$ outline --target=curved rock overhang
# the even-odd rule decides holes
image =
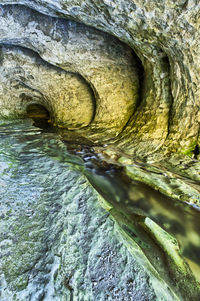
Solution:
[[[42,58],[59,67],[72,72],[77,72],[83,76],[93,89],[97,105],[93,126],[99,132],[104,132],[111,137],[118,135],[123,129],[123,134],[119,136],[119,145],[131,153],[144,154],[153,152],[163,145],[172,151],[186,152],[195,149],[198,142],[199,128],[199,66],[198,21],[199,5],[196,0],[186,1],[163,1],[159,2],[151,1],[112,1],[107,0],[101,1],[50,1],[28,1],[24,0],[17,3],[26,5],[47,15],[58,17],[58,24],[65,22],[60,18],[66,18],[95,27],[114,36],[132,48],[142,63],[144,70],[143,82],[139,89],[141,95],[137,96],[138,82],[127,107],[122,103],[117,102],[116,107],[122,110],[115,110],[111,104],[109,97],[101,97],[98,90],[102,90],[102,84],[97,79],[91,80],[92,72],[86,71],[83,66],[83,60],[87,59],[87,54],[79,64],[61,60],[52,55],[52,51],[48,52],[48,47],[42,45],[38,48],[36,47],[37,33],[33,32],[27,39],[27,25],[24,31],[24,39],[22,43],[22,36],[15,36],[12,44],[30,48],[39,53]],[[1,1],[1,22],[7,10],[15,10],[16,6],[8,8],[5,4],[16,4],[17,1]],[[58,33],[63,30],[57,26],[52,32],[55,38],[54,50],[60,43],[63,48],[62,39]],[[7,14],[6,18],[12,19],[16,31],[20,22],[17,14]],[[113,94],[117,90],[113,88],[115,82],[124,81],[121,77],[113,78],[113,85],[111,85],[109,95]],[[1,30],[2,43],[8,42],[4,28],[1,23]],[[66,21],[71,24],[74,30],[78,27],[84,31],[82,24],[74,25],[73,21]],[[102,72],[105,80],[109,77],[109,67]],[[91,46],[98,45],[93,35]],[[104,89],[108,91],[110,85],[107,81]],[[48,18],[44,15],[39,23],[44,24],[43,19]],[[137,107],[138,97],[141,101]],[[110,127],[110,132],[104,129]],[[9,27],[8,20],[5,27]],[[107,36],[109,40],[115,38]],[[119,102],[121,97],[116,96]],[[18,20],[13,20],[15,15]],[[135,76],[133,82],[137,82]],[[103,34],[104,40],[107,35]],[[129,64],[126,64],[126,71]],[[102,111],[102,104],[105,109]],[[110,70],[113,75],[114,70]]]
[[[143,156],[156,151],[163,146],[173,151],[194,151],[195,156],[199,155],[198,137],[199,133],[199,71],[198,18],[199,6],[197,1],[158,1],[96,1],[44,1],[20,1],[20,3],[30,6],[33,10],[24,6],[8,5],[2,5],[0,13],[0,36],[1,50],[0,65],[1,71],[0,75],[1,111],[2,116],[24,116],[32,105],[43,106],[47,109],[54,124],[66,128],[84,132],[93,139],[98,139],[104,141],[108,138],[115,138],[119,146],[131,154],[135,153]],[[16,4],[12,1],[0,1],[5,4],[11,3]],[[63,19],[74,19],[69,22]],[[45,14],[37,13],[36,9]],[[93,29],[87,25],[98,28]]]
[[[40,103],[44,101],[48,107],[55,124],[67,128],[79,128],[89,125],[98,132],[104,131],[109,136],[117,135],[133,114],[138,97],[138,80],[136,64],[133,59],[131,49],[115,38],[79,23],[42,15],[28,8],[19,6],[4,6],[1,18],[0,43],[8,45],[14,45],[33,50],[45,61],[57,67],[57,71],[51,66],[43,63],[41,59],[35,59],[33,53],[14,48],[8,51],[4,45],[2,49],[2,81],[4,85],[1,98],[5,106],[8,102],[12,111],[17,103],[20,111],[25,109],[22,102],[18,102],[14,97],[20,98],[23,92],[18,89],[11,94],[7,89],[7,96],[13,100],[12,104],[3,97],[6,88],[12,80],[16,80],[31,91],[38,90],[41,95]],[[85,83],[73,83],[72,76],[69,72],[73,72],[75,77],[81,77]],[[18,18],[19,14],[23,14],[23,18]],[[21,72],[14,72],[17,67]],[[60,79],[63,74],[67,78]],[[15,68],[8,68],[11,64]],[[94,95],[88,90],[92,90]]]
[[[89,125],[93,117],[95,105],[94,102],[94,96],[86,81],[79,75],[74,73],[66,72],[62,70],[44,62],[37,54],[30,50],[17,47],[3,46],[1,50],[2,59],[1,64],[1,76],[0,74],[1,82],[0,96],[1,102],[1,115],[5,117],[8,116],[14,116],[23,117],[27,115],[27,107],[33,104],[43,105],[49,112],[51,122],[56,123],[57,125],[69,128],[79,128]]]

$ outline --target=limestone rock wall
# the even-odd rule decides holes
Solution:
[[[145,72],[143,84],[143,92],[141,104],[135,113],[128,129],[124,144],[129,145],[132,141],[132,148],[140,150],[144,147],[150,153],[164,144],[172,150],[186,152],[194,147],[198,141],[199,125],[199,101],[200,97],[199,84],[199,16],[200,3],[196,0],[182,0],[178,1],[166,0],[157,1],[125,0],[106,0],[96,1],[88,0],[84,1],[80,0],[57,0],[53,1],[43,0],[38,1],[28,0],[22,0],[17,2],[33,8],[46,14],[72,19],[102,30],[116,36],[134,49],[143,64]],[[2,0],[0,4],[16,3],[16,1],[8,0]]]
[[[129,153],[144,156],[161,148],[185,153],[193,151],[199,141],[199,103],[200,99],[199,84],[199,13],[200,5],[197,0],[175,1],[170,0],[150,1],[142,0],[99,0],[95,1],[69,0],[24,0],[18,1],[2,0],[0,10],[0,113],[2,117],[25,116],[28,105],[35,103],[41,104],[47,108],[54,123],[59,126],[71,129],[75,128],[100,141],[116,137],[115,143]],[[67,299],[71,299],[73,284],[73,292],[78,298],[87,293],[90,297],[105,300],[105,293],[101,293],[102,287],[110,290],[110,299],[128,297],[129,285],[125,280],[121,285],[118,275],[114,278],[121,290],[118,295],[111,286],[112,282],[106,283],[107,279],[118,271],[125,278],[133,262],[128,256],[122,245],[117,242],[111,221],[105,218],[105,229],[111,232],[111,236],[102,236],[89,213],[95,210],[95,217],[103,220],[102,211],[98,214],[98,209],[91,207],[87,210],[89,196],[82,183],[78,182],[79,195],[73,195],[73,188],[77,184],[73,180],[69,189],[69,204],[64,190],[60,192],[61,202],[55,210],[63,212],[54,216],[58,223],[52,224],[52,234],[42,228],[41,241],[47,244],[38,243],[35,248],[30,248],[20,229],[13,227],[13,237],[19,235],[19,251],[12,242],[11,248],[14,258],[5,252],[4,272],[5,280],[10,284],[10,290],[23,290],[28,284],[27,268],[32,264],[29,255],[36,256],[30,271],[37,261],[38,270],[47,263],[48,280],[54,282],[54,276],[57,280],[55,288],[59,292],[60,286],[67,294]],[[117,258],[122,258],[129,263],[118,269],[114,262],[110,262],[114,272],[106,271],[107,265],[96,260],[95,256],[104,252],[103,261],[111,260],[106,251],[115,249],[116,244],[120,250]],[[93,236],[82,235],[78,243],[74,243],[78,222],[88,218],[88,222],[82,225],[91,226]],[[42,273],[43,291],[38,291],[37,280],[31,288],[33,296],[38,293],[37,298],[42,298],[46,291],[50,294],[55,292],[49,292]],[[37,251],[38,245],[44,254],[52,247],[55,255],[60,245],[61,252],[52,259],[50,252],[48,258],[41,258]],[[75,225],[66,223],[63,231],[62,222],[66,213],[61,210],[63,203]],[[136,297],[145,300],[145,288],[148,278],[145,273],[142,289],[136,292]],[[20,265],[15,264],[26,247],[28,255]],[[45,209],[41,204],[42,222],[49,227]],[[85,245],[86,241],[94,245],[94,241],[101,241],[92,252]],[[74,247],[73,254],[77,253],[77,261],[67,257],[70,247]],[[101,287],[101,275],[95,275],[100,268],[106,270]],[[64,269],[58,272],[54,270],[60,263],[60,256],[63,260]],[[83,261],[85,265],[73,274],[75,265]],[[14,214],[13,219],[15,226],[23,224]],[[147,297],[156,298],[154,291],[151,286]],[[53,247],[50,243],[55,240],[54,233],[60,230]],[[84,278],[90,287],[86,292],[84,285]],[[166,286],[162,297],[167,300]],[[54,193],[54,189],[49,195],[52,202]],[[73,220],[74,208],[77,221]],[[107,237],[114,238],[108,244]],[[28,227],[30,221],[24,217]],[[37,233],[32,232],[33,241]],[[59,279],[65,279],[65,284],[61,283]],[[8,288],[5,294],[12,294]],[[135,289],[131,285],[131,295]],[[122,267],[127,269],[124,275]],[[68,273],[64,275],[71,263]],[[36,276],[33,271],[32,280]],[[10,236],[10,229],[6,233]],[[24,274],[20,275],[22,269]]]
[[[2,57],[0,69],[0,79],[1,83],[0,88],[1,115],[4,117],[8,117],[12,115],[21,117],[27,115],[27,109],[30,104],[40,104],[47,108],[50,113],[50,117],[55,124],[71,128],[86,126],[91,122],[94,112],[94,100],[89,86],[79,75],[63,71],[47,64],[30,51],[13,47],[2,47],[1,50]]]
[[[0,27],[0,43],[20,46],[31,49],[38,53],[44,60],[64,70],[80,74],[88,83],[89,87],[93,90],[95,97],[94,119],[92,125],[98,132],[98,129],[106,130],[109,134],[108,128],[113,135],[119,133],[134,112],[138,91],[138,80],[137,71],[132,54],[131,49],[113,37],[86,26],[71,21],[67,21],[42,15],[25,7],[19,6],[2,6],[1,10]],[[77,99],[78,95],[73,96],[76,90],[76,87],[72,93],[72,88],[66,79],[66,93],[71,94],[71,103],[75,99],[73,106],[74,114],[79,118],[81,109],[83,115],[90,115],[82,125],[87,125],[89,120],[91,120],[91,103],[88,109],[77,105]],[[57,119],[57,111],[63,109],[63,96],[54,97],[54,107],[59,107],[55,112],[55,119]],[[58,89],[59,83],[52,75],[50,69],[51,84]],[[66,128],[68,125],[63,118],[62,123]],[[50,97],[47,92],[43,94],[46,98]],[[68,102],[66,98],[66,112]],[[53,116],[54,110],[50,110]],[[40,81],[41,74],[37,81]],[[77,106],[77,111],[74,107]],[[79,101],[82,102],[80,97]],[[60,114],[59,118],[62,119]]]

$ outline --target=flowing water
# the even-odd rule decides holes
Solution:
[[[38,227],[37,212],[39,207],[42,212],[42,227],[37,229],[36,233],[42,233],[49,227],[49,239],[52,239],[51,221],[45,222],[46,210],[52,211],[52,216],[47,218],[53,219],[54,213],[62,207],[58,200],[59,196],[63,194],[63,186],[66,190],[68,183],[75,177],[75,173],[79,173],[80,188],[84,181],[82,175],[86,176],[94,188],[115,208],[130,220],[136,217],[150,217],[164,229],[177,238],[182,253],[188,262],[197,279],[200,280],[200,239],[199,235],[200,227],[199,211],[166,197],[144,184],[128,179],[123,173],[122,169],[114,165],[107,164],[94,153],[92,146],[69,142],[64,142],[51,128],[45,129],[34,127],[29,119],[24,121],[7,122],[1,121],[0,126],[0,185],[1,207],[0,211],[1,225],[1,245],[3,257],[9,257],[5,264],[11,264],[11,271],[6,271],[10,278],[17,276],[17,270],[23,266],[16,267],[14,263],[10,262],[10,253],[16,252],[15,259],[23,255],[23,250],[17,251],[7,247],[15,237],[9,237],[9,230],[19,231],[22,239],[19,243],[21,247],[27,233],[23,233],[23,228],[19,230],[21,224],[33,220],[36,228]],[[49,273],[53,276],[59,264],[59,257],[52,259],[50,250],[45,240],[43,244],[39,242],[29,246],[24,244],[24,251],[31,247],[30,253],[32,262],[28,264],[25,258],[24,275],[27,269],[35,269],[34,265],[38,262],[41,252],[46,254],[52,267]],[[38,196],[45,195],[44,186],[48,187],[49,197],[51,201],[46,203],[44,208],[42,204],[38,204]],[[52,173],[51,179],[41,171],[44,166]],[[26,276],[16,285],[20,286],[26,285]],[[59,236],[64,229],[58,226],[60,232],[55,231],[54,236]],[[57,165],[48,160],[49,156],[55,162],[60,162]],[[34,231],[30,228],[30,232],[34,237]],[[84,195],[87,199],[87,190]],[[71,199],[76,196],[72,193]],[[123,228],[128,231],[127,226]],[[70,210],[74,211],[72,206]]]

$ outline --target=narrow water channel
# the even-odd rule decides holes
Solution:
[[[134,181],[129,178],[118,168],[111,166],[108,170],[95,168],[93,167],[88,174],[88,178],[92,184],[104,198],[110,202],[113,206],[118,208],[121,212],[125,213],[130,219],[134,219],[134,215],[138,215],[146,217],[149,217],[178,240],[181,253],[188,263],[198,281],[200,281],[200,225],[199,210],[187,204],[179,202],[163,195],[163,194],[140,182]]]
[[[12,223],[16,222],[16,225],[3,223],[6,233],[9,232],[7,228],[16,226],[20,222],[20,216],[21,204],[24,203],[23,208],[30,219],[36,214],[31,204],[36,200],[41,188],[38,183],[38,179],[34,179],[35,170],[39,170],[45,161],[45,156],[41,158],[41,154],[46,154],[61,163],[65,163],[70,164],[72,170],[77,170],[80,174],[84,174],[92,185],[120,214],[124,214],[129,221],[140,218],[149,217],[178,240],[182,254],[186,259],[196,278],[200,281],[200,225],[199,212],[188,205],[179,203],[165,196],[142,183],[128,179],[124,174],[122,168],[105,162],[97,155],[95,154],[91,145],[70,141],[63,143],[62,138],[55,133],[51,127],[47,128],[32,127],[30,120],[15,122],[1,122],[0,127],[0,169],[1,175],[0,179],[1,211],[1,218],[5,220],[10,218]],[[51,193],[52,201],[59,197],[59,192],[60,188],[53,175],[55,166],[49,164],[48,169],[52,169],[52,183],[48,183],[52,189]],[[20,179],[20,190],[17,195],[16,200],[16,189],[19,189],[19,185],[17,187],[13,171],[19,172],[20,168],[22,161],[26,163],[27,169],[25,174],[23,170],[23,181]],[[56,170],[56,175],[60,174],[60,180],[66,181],[66,177],[62,176],[64,164],[60,170]],[[124,230],[134,235],[132,228],[122,224]],[[18,218],[12,219],[13,211],[18,212]],[[45,181],[44,173],[39,180],[41,183]],[[35,181],[37,182],[37,190],[34,189]],[[31,181],[32,188],[26,184]],[[6,198],[10,198],[10,202],[6,203]],[[55,261],[54,268],[59,264]],[[148,244],[148,238],[143,243]],[[43,248],[45,253],[45,246],[37,246]],[[8,173],[12,169],[12,176]],[[33,164],[30,162],[34,156]],[[9,237],[6,238],[9,245]],[[62,185],[67,185],[64,181]],[[57,203],[57,207],[62,206]]]
[[[195,277],[200,283],[200,217],[199,219],[200,209],[170,198],[153,189],[145,184],[131,179],[125,175],[122,169],[116,165],[108,164],[104,161],[102,161],[101,157],[94,153],[92,147],[72,143],[72,146],[68,144],[68,151],[79,156],[83,159],[86,170],[85,173],[90,182],[101,195],[115,207],[130,217],[130,219],[134,219],[134,215],[149,217],[178,240],[181,253],[186,260],[195,276]]]

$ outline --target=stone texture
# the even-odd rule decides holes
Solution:
[[[141,154],[144,146],[147,152],[155,151],[165,142],[166,146],[172,150],[186,151],[197,143],[199,128],[199,101],[200,97],[199,86],[199,35],[199,13],[200,5],[197,0],[174,1],[170,0],[163,1],[119,0],[87,1],[77,0],[58,0],[54,1],[42,0],[38,1],[28,0],[20,0],[21,3],[47,14],[56,15],[78,21],[107,32],[117,37],[132,47],[136,52],[142,62],[145,71],[142,101],[127,131],[127,136],[124,143],[128,145],[132,141],[132,149]],[[16,1],[8,0],[2,0],[1,4],[16,3]]]
[[[34,53],[25,49],[2,47],[1,52],[0,81],[1,81],[0,90],[0,96],[1,116],[6,117],[21,117],[27,115],[27,109],[30,104],[42,104],[50,113],[50,117],[51,121],[59,126],[70,128],[73,128],[87,126],[92,120],[94,112],[94,99],[90,88],[83,78],[76,74],[66,72],[47,64],[43,61]]]
[[[101,129],[107,131],[107,137],[110,131],[114,135],[120,132],[133,113],[137,99],[138,81],[137,72],[132,54],[131,49],[113,37],[78,23],[50,17],[42,15],[27,8],[19,6],[3,6],[1,10],[0,28],[0,43],[12,44],[29,48],[35,51],[46,61],[67,71],[78,73],[87,81],[92,89],[95,96],[96,103],[94,119],[92,125],[96,132]],[[17,17],[23,14],[22,18]],[[57,106],[58,101],[54,100]]]
[[[165,283],[149,270],[147,275],[143,268],[142,261],[144,256],[138,247],[135,258],[122,242],[116,224],[109,217],[109,213],[100,206],[98,193],[91,187],[81,170],[81,160],[66,153],[66,146],[52,134],[43,133],[28,123],[1,122],[1,145],[0,166],[2,175],[1,180],[0,234],[1,238],[0,247],[1,251],[0,296],[1,301],[14,301],[58,300],[69,301],[118,300],[134,301],[159,300],[176,300]]]
[[[11,53],[23,64],[25,72],[33,66],[37,56],[18,47],[24,47],[38,53],[43,60],[58,68],[48,65],[48,78],[52,74],[57,79],[58,73],[63,73],[63,81],[67,78],[74,79],[76,83],[80,83],[76,75],[70,76],[69,72],[79,73],[86,82],[80,85],[81,89],[94,91],[87,95],[85,105],[90,107],[90,115],[86,111],[81,125],[79,125],[80,107],[74,114],[76,120],[58,119],[56,111],[63,112],[63,101],[50,96],[52,105],[51,114],[60,126],[64,120],[66,127],[76,126],[80,127],[89,125],[85,131],[95,138],[112,138],[118,135],[117,145],[131,155],[136,154],[142,157],[161,149],[167,152],[173,151],[192,156],[194,150],[199,140],[199,124],[200,120],[199,109],[200,92],[199,65],[199,15],[200,5],[197,0],[176,1],[168,0],[158,1],[134,0],[103,0],[99,1],[85,0],[54,0],[24,0],[18,1],[2,0],[0,12],[0,43],[18,46],[11,51],[4,47],[2,54],[6,68],[1,77],[4,84],[7,75],[11,79],[12,71],[7,71]],[[81,282],[86,274],[86,285],[92,287],[94,281],[87,281],[93,273],[93,266],[100,267],[97,260],[91,264],[92,268],[84,274],[85,266],[79,266],[78,272],[74,274],[74,267],[81,263],[90,263],[88,249],[84,246],[85,241],[92,243],[97,240],[101,242],[98,230],[92,222],[88,224],[94,232],[92,238],[85,235],[76,246],[77,230],[73,225],[69,225],[69,242],[65,236],[65,230],[62,226],[63,214],[59,215],[59,222],[52,225],[50,233],[45,229],[50,226],[46,220],[47,212],[43,205],[38,204],[45,227],[38,230],[42,237],[36,244],[26,244],[26,233],[17,228],[28,224],[26,218],[19,221],[14,217],[13,222],[17,226],[11,229],[4,228],[5,233],[14,233],[13,237],[23,237],[15,243],[20,245],[19,250],[7,239],[2,250],[9,249],[4,257],[3,268],[4,274],[10,286],[10,292],[5,283],[5,298],[12,298],[12,290],[24,290],[29,282],[29,271],[33,268],[30,264],[30,257],[34,265],[40,261],[37,273],[43,265],[47,270],[48,276],[38,273],[39,280],[33,275],[33,286],[18,294],[16,298],[33,298],[43,298],[44,294],[51,298],[57,298],[56,291],[67,295],[68,300],[74,296],[78,299],[87,296],[87,300],[98,298],[107,299],[102,287],[110,291],[108,298],[128,299],[128,289],[121,286],[119,278],[114,279],[120,289],[116,296],[108,283],[104,280],[101,288],[101,274],[96,285],[96,274],[94,289],[85,288]],[[108,244],[105,239],[92,250],[92,254],[105,253],[104,259],[107,260],[107,250],[115,250],[116,245],[121,249],[114,237],[112,229]],[[40,86],[41,92],[49,95],[50,89],[25,77],[22,81],[25,92],[35,85]],[[64,251],[52,258],[47,249],[57,250],[61,244],[59,230],[64,236]],[[148,291],[148,296],[141,296],[148,279],[145,275],[144,285],[135,298],[141,300],[146,298],[155,299],[154,291]],[[22,103],[16,91],[8,89],[8,100],[12,95],[20,113]],[[163,178],[155,184],[167,193],[167,185],[163,185]],[[66,255],[71,247],[78,260]],[[40,70],[41,76],[46,73],[45,64],[41,62]],[[64,268],[56,272],[60,257],[64,259],[61,265]],[[160,299],[169,300],[164,287],[163,296],[157,294]],[[74,205],[66,204],[70,214],[74,212]],[[78,218],[77,224],[85,218],[76,211]],[[55,248],[48,240],[54,241],[55,231],[58,238],[55,242]],[[199,178],[199,165],[197,162],[195,170],[198,174],[193,177]],[[38,97],[37,91],[31,91],[31,97]],[[77,198],[71,189],[69,199]],[[78,182],[85,194],[89,197],[82,183]],[[195,187],[195,200],[199,201],[197,189]],[[26,6],[10,6],[6,4],[23,4]],[[48,257],[40,259],[40,251]],[[102,264],[103,271],[107,273],[107,266]],[[92,94],[94,94],[95,102],[92,107]],[[5,219],[12,214],[8,209]],[[175,168],[182,174],[184,168]],[[1,100],[10,111],[8,103]],[[115,262],[110,269],[115,272]],[[57,282],[52,292],[52,282]],[[124,258],[122,250],[118,258]],[[105,228],[110,230],[110,224],[106,224]],[[41,105],[48,103],[40,99]],[[152,178],[145,180],[152,184]],[[22,264],[17,260],[22,256]],[[169,194],[173,195],[174,191],[170,189]],[[81,208],[78,200],[75,205]],[[84,244],[83,253],[79,250]],[[21,249],[26,252],[23,258]],[[24,86],[29,79],[28,88]],[[45,283],[40,291],[41,282]],[[105,251],[100,247],[106,245]],[[5,90],[7,84],[1,86]],[[111,277],[106,273],[106,279]],[[95,217],[98,213],[95,208]],[[130,171],[135,174],[137,170]],[[107,33],[101,33],[99,29]],[[73,219],[73,214],[69,217]]]
[[[175,174],[166,169],[161,169],[154,167],[150,165],[141,170],[141,166],[137,165],[133,166],[133,164],[126,165],[126,171],[129,176],[134,179],[145,183],[156,190],[157,190],[173,199],[180,200],[178,201],[187,203],[197,208],[200,208],[200,193],[198,185],[194,183],[188,183],[186,179],[179,177]]]

